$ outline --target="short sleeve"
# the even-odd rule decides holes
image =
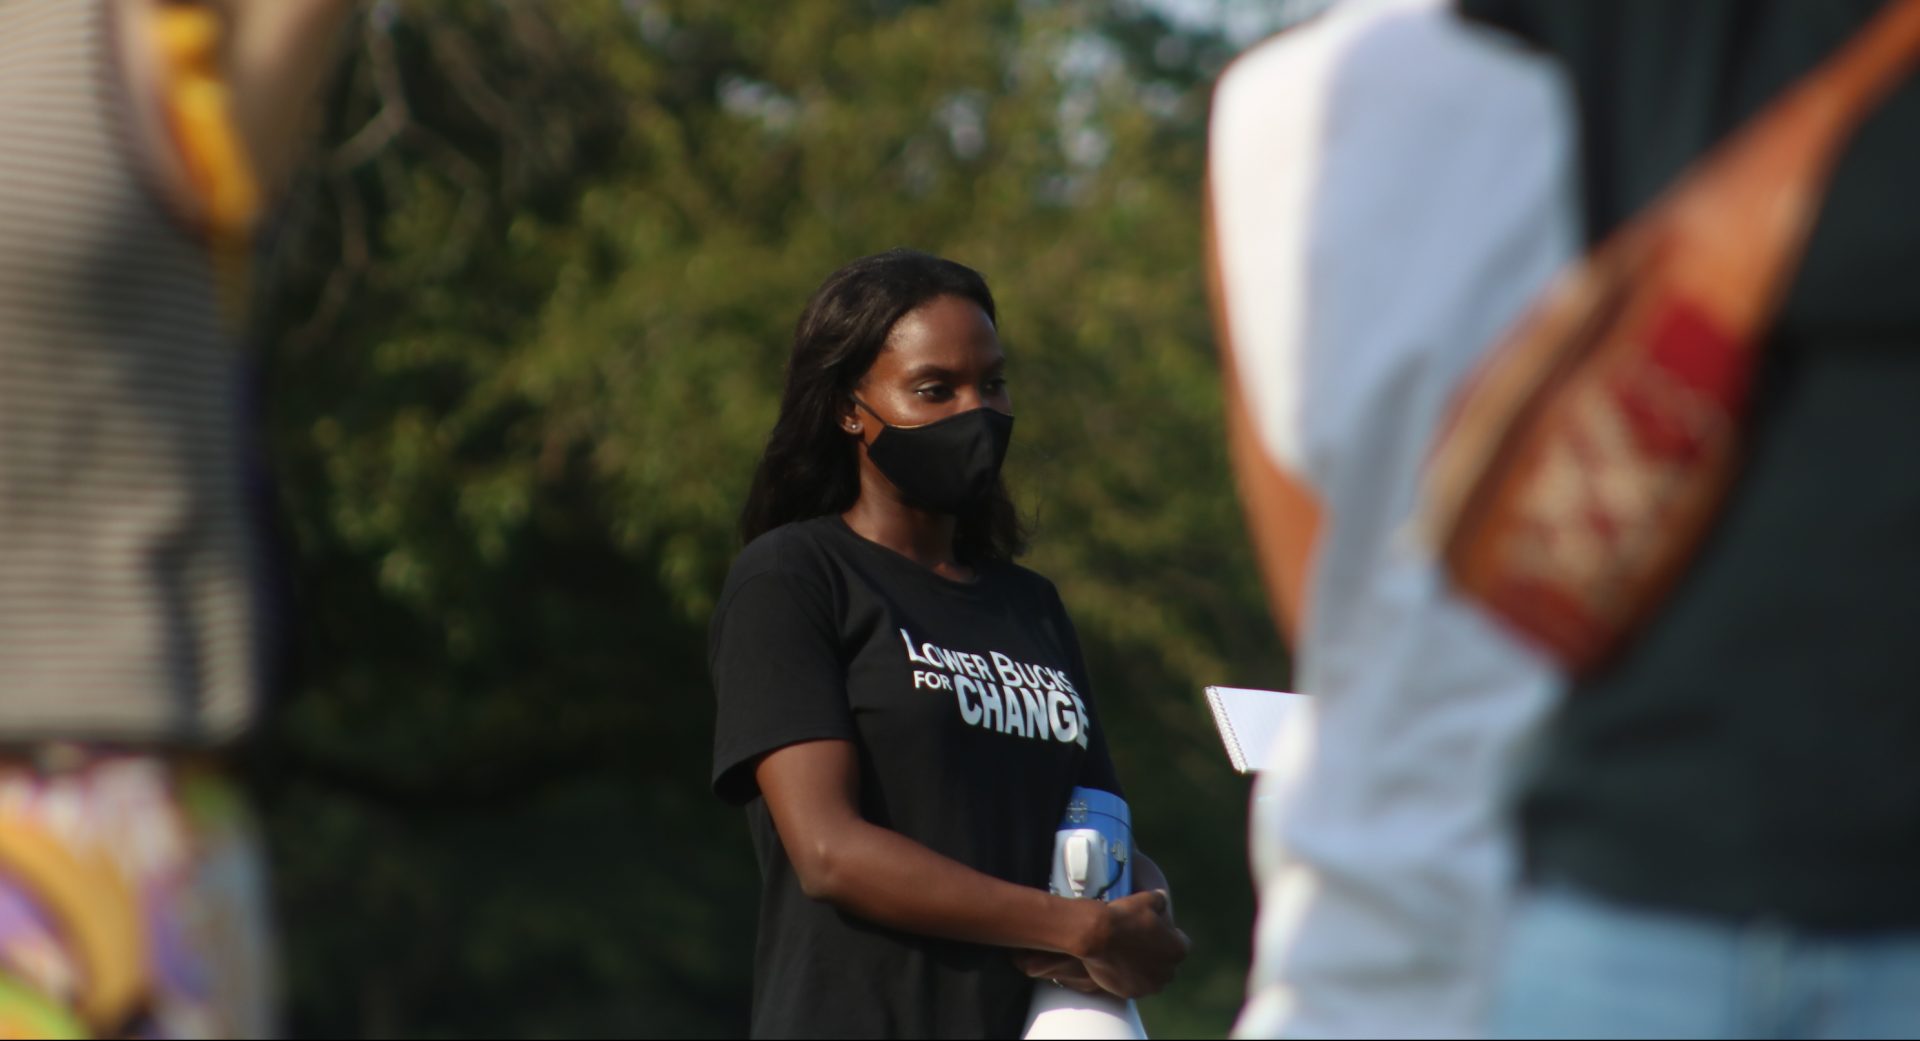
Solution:
[[[1071,657],[1071,665],[1075,679],[1082,689],[1079,693],[1091,723],[1088,746],[1076,773],[1074,784],[1078,787],[1094,788],[1126,797],[1107,741],[1105,721],[1097,709],[1091,689],[1091,681],[1075,628],[1056,589],[1049,582],[1047,588]]]
[[[709,665],[717,702],[712,784],[716,795],[738,805],[749,801],[759,794],[752,770],[761,756],[786,745],[820,739],[854,739],[856,732],[848,703],[831,594],[777,568],[731,578],[710,630]]]
[[[1093,723],[1087,753],[1082,762],[1074,785],[1110,792],[1125,799],[1125,791],[1120,781],[1106,738],[1104,725],[1090,701],[1087,710]]]

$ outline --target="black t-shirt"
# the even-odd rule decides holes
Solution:
[[[759,756],[789,744],[818,739],[847,739],[858,751],[862,816],[976,870],[1023,885],[1045,887],[1055,832],[1072,786],[1119,790],[1073,628],[1051,582],[1010,562],[981,566],[973,583],[954,582],[856,534],[836,515],[786,525],[757,539],[740,554],[724,587],[710,635],[710,664],[718,702],[713,786],[724,799],[745,804],[763,879],[751,1030],[759,1037],[1013,1037],[1022,1027],[1032,987],[1003,949],[902,933],[855,917],[804,895],[752,775]]]
[[[1920,471],[1904,454],[1920,441],[1920,222],[1920,78],[1910,77],[1861,126],[1834,171],[1817,228],[1764,354],[1743,472],[1709,540],[1649,628],[1610,669],[1573,690],[1547,731],[1521,808],[1529,862],[1537,875],[1571,881],[1621,901],[1740,919],[1770,917],[1818,929],[1920,927],[1920,639]],[[1552,52],[1570,75],[1580,105],[1584,205],[1590,241],[1598,241],[1654,198],[1687,165],[1847,40],[1883,4],[1878,0],[1688,0],[1464,0],[1462,9]]]

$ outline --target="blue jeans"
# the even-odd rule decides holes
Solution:
[[[1920,1036],[1920,931],[1836,935],[1807,933],[1774,923],[1743,924],[1624,906],[1562,887],[1550,887],[1523,898],[1505,958],[1492,1027],[1498,1037],[1741,1038],[1888,1038]]]

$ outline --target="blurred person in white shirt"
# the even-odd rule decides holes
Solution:
[[[1473,1036],[1483,1031],[1516,868],[1505,805],[1517,754],[1561,684],[1548,664],[1449,592],[1436,561],[1408,533],[1421,468],[1449,401],[1474,364],[1577,248],[1571,103],[1554,66],[1463,20],[1441,0],[1355,0],[1255,48],[1227,70],[1216,92],[1210,144],[1210,240],[1235,468],[1275,616],[1296,655],[1295,688],[1312,696],[1310,723],[1285,735],[1256,791],[1252,840],[1260,905],[1253,972],[1235,1037]]]

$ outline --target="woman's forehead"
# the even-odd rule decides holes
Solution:
[[[992,322],[981,307],[973,301],[953,296],[942,296],[920,306],[901,318],[894,326],[874,365],[902,372],[932,367],[954,370],[987,368],[1004,362],[1004,354]]]

